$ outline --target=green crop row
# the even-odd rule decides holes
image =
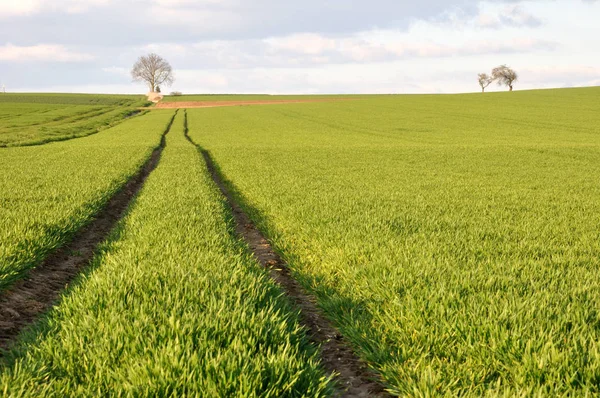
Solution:
[[[159,144],[162,134],[173,115],[173,111],[158,111],[131,120],[93,136],[35,147],[20,147],[0,149],[0,290],[19,278],[29,269],[37,264],[52,250],[62,245],[78,230],[89,221],[144,163]]]
[[[0,147],[29,146],[43,144],[50,142],[61,141],[88,136],[110,127],[114,126],[122,122],[126,119],[142,112],[130,108],[122,109],[105,108],[103,109],[78,113],[71,115],[65,120],[61,119],[55,120],[45,124],[37,124],[30,126],[7,129],[0,130]]]
[[[50,120],[54,118],[62,117],[64,114],[71,115],[73,107],[91,108],[94,106],[87,106],[77,105],[70,106],[47,104],[17,103],[3,103],[0,109],[0,118],[3,122],[3,127],[7,124],[22,124],[26,125],[27,123],[20,120],[26,116],[31,117],[36,117],[35,122]]]
[[[121,122],[126,118],[136,112],[145,102],[142,97],[132,96],[54,95],[9,94],[0,96],[0,122],[0,147],[36,145],[54,141],[59,141],[86,136]]]
[[[40,125],[56,124],[68,122],[74,119],[86,117],[89,114],[93,115],[100,111],[110,110],[110,107],[102,107],[83,105],[61,106],[42,104],[4,104],[2,111],[7,111],[3,118],[4,123],[0,127],[0,134],[5,135],[13,130],[30,127],[33,128]]]
[[[191,138],[209,151],[248,212],[292,266],[295,275],[317,298],[319,304],[366,361],[379,373],[391,392],[403,396],[579,396],[600,394],[600,183],[600,88],[469,95],[377,97],[346,102],[256,107],[197,109],[188,111]]]
[[[307,343],[304,332],[279,289],[234,235],[231,218],[223,199],[210,177],[196,148],[185,139],[182,113],[178,113],[158,166],[151,174],[123,220],[96,257],[90,270],[64,295],[60,304],[7,355],[0,377],[0,391],[6,396],[64,397],[95,396],[317,397],[331,393],[329,382],[319,367],[315,349]]]
[[[0,103],[26,103],[49,104],[74,105],[116,106],[133,106],[142,103],[146,101],[145,97],[137,95],[113,95],[91,94],[46,93],[5,93],[0,95]]]

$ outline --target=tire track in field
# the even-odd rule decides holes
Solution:
[[[150,157],[140,169],[108,202],[100,213],[96,215],[95,219],[85,227],[78,231],[72,241],[53,252],[39,265],[30,271],[25,278],[20,280],[8,289],[0,293],[0,358],[3,354],[2,350],[8,348],[25,328],[31,325],[59,299],[61,293],[68,285],[92,259],[98,245],[105,240],[124,214],[130,203],[142,187],[147,177],[156,167],[166,143],[165,136],[169,132],[178,111],[176,111],[163,134],[159,145],[152,153]]]
[[[367,368],[365,364],[355,355],[351,347],[333,325],[316,306],[314,297],[307,293],[293,277],[287,264],[273,249],[269,242],[257,228],[233,197],[232,193],[224,182],[209,153],[189,137],[188,130],[187,112],[184,111],[184,130],[186,138],[194,145],[203,156],[212,179],[225,197],[231,209],[235,222],[236,233],[246,242],[256,258],[262,266],[268,270],[271,277],[283,289],[287,296],[300,310],[301,323],[308,329],[311,340],[320,347],[321,361],[328,373],[336,375],[336,380],[342,388],[339,395],[343,397],[389,397],[382,384],[378,383],[378,376]]]

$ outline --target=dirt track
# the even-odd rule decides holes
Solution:
[[[15,340],[23,329],[34,323],[39,316],[51,308],[59,298],[61,293],[68,285],[89,263],[93,256],[98,245],[107,238],[110,232],[123,216],[129,204],[143,185],[146,179],[158,163],[160,156],[165,145],[165,136],[169,131],[174,119],[174,116],[163,135],[160,146],[154,150],[150,158],[135,176],[133,176],[115,196],[111,198],[105,207],[95,218],[91,223],[78,232],[72,241],[48,256],[40,265],[30,271],[28,275],[6,291],[0,293],[0,359],[2,355],[2,349],[8,348]]]
[[[335,397],[352,398],[390,397],[379,382],[378,376],[371,371],[355,354],[350,345],[317,307],[313,299],[300,285],[293,276],[287,264],[274,250],[270,243],[258,229],[234,198],[232,193],[221,177],[210,154],[194,142],[188,134],[187,113],[185,113],[185,134],[187,139],[198,148],[204,158],[211,177],[226,199],[231,209],[235,224],[235,229],[238,236],[244,239],[260,264],[269,271],[270,276],[282,287],[288,297],[301,311],[301,323],[308,329],[311,340],[320,347],[321,358],[325,369],[331,374],[337,374],[336,379],[342,390]]]
[[[210,108],[217,107],[240,106],[263,105],[288,104],[305,103],[332,102],[354,100],[349,98],[333,98],[331,99],[316,99],[294,100],[257,100],[235,101],[192,101],[170,102],[161,102],[157,103],[154,109],[165,109],[188,108]]]

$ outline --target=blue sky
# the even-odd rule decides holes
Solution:
[[[338,0],[305,0],[301,2],[272,0],[0,0],[0,82],[10,91],[141,93],[147,88],[131,81],[129,70],[139,55],[155,52],[167,59],[175,69],[176,84],[166,89],[192,93],[443,93],[478,91],[477,72],[487,72],[501,64],[507,64],[519,72],[520,80],[515,89],[600,85],[600,0],[515,0],[493,1],[460,0],[380,0],[360,1]],[[493,85],[491,91],[505,89]]]

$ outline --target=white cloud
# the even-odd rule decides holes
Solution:
[[[409,40],[405,36],[393,37],[393,32],[374,31],[360,35],[341,37],[329,37],[317,34],[299,34],[262,40],[232,41],[212,41],[195,43],[187,45],[171,43],[154,44],[141,47],[144,52],[153,51],[173,60],[174,66],[179,63],[183,67],[193,60],[196,64],[215,68],[236,69],[254,67],[291,67],[346,63],[370,63],[409,59],[459,57],[499,54],[508,54],[542,52],[556,49],[559,45],[549,41],[522,37],[476,40],[468,40],[454,44],[449,44],[441,42]]]
[[[338,45],[337,41],[331,38],[327,38],[321,35],[313,33],[304,33],[302,34],[298,34],[282,37],[266,39],[265,41],[271,48],[273,52],[280,50],[288,51],[301,54],[310,55],[318,55],[328,51],[334,51]]]
[[[113,66],[114,67],[106,67],[102,68],[102,71],[111,74],[113,74],[128,77],[130,77],[130,70],[126,68]]]
[[[450,46],[446,44],[428,43],[391,43],[383,45],[383,48],[390,54],[400,57],[412,57],[431,58],[482,55],[489,54],[512,53],[533,52],[551,50],[555,48],[557,44],[548,41],[526,38],[512,38],[514,39],[481,40],[464,42],[458,45]]]
[[[0,18],[21,15],[28,15],[33,13],[39,10],[40,6],[40,0],[0,0]]]
[[[433,19],[428,21],[414,21],[414,23],[425,23],[437,25],[444,28],[465,29],[473,28],[486,29],[519,28],[536,28],[542,26],[544,23],[543,19],[537,16],[529,10],[531,4],[525,0],[516,0],[516,4],[506,5],[501,2],[482,1],[478,3],[477,11],[473,13],[466,12],[460,8],[452,9]]]
[[[542,20],[526,10],[522,5],[511,5],[503,8],[489,11],[483,11],[475,18],[474,23],[475,26],[483,28],[493,28],[497,29],[504,26],[511,27],[538,27],[544,24]]]
[[[51,44],[41,44],[30,46],[17,46],[9,43],[0,47],[0,60],[14,62],[26,62],[30,61],[47,62],[84,62],[93,60],[95,57],[89,54],[71,51],[61,45]]]
[[[499,19],[495,16],[489,14],[481,13],[476,17],[475,21],[475,25],[479,27],[486,28],[500,28],[501,26]]]
[[[545,84],[557,84],[580,85],[585,84],[596,85],[600,78],[600,67],[595,67],[580,65],[570,65],[572,66],[548,67],[544,67],[524,68],[521,72],[522,80],[534,80],[537,82]]]
[[[223,92],[223,89],[231,89],[230,85],[230,81],[226,74],[220,72],[210,71],[188,70],[181,70],[177,72],[177,81],[187,83],[184,85],[202,85],[206,91],[215,92]]]
[[[0,0],[0,19],[11,18],[9,17],[31,15],[41,13],[47,11],[57,11],[72,14],[76,14],[86,12],[95,7],[102,6],[110,4],[113,0],[30,0]]]
[[[159,1],[155,0],[149,7],[142,9],[148,24],[163,28],[179,28],[191,32],[195,32],[206,34],[222,32],[224,28],[231,29],[238,29],[247,25],[249,21],[241,12],[236,12],[235,8],[218,6],[222,5],[220,1],[208,2],[205,7],[200,7],[198,2],[177,1],[173,2],[167,1]]]

